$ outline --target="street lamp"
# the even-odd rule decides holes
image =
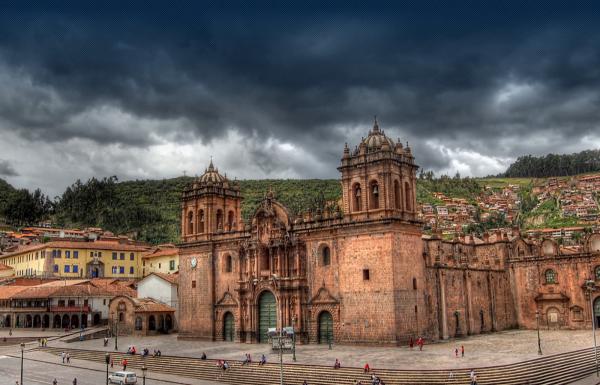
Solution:
[[[20,377],[20,384],[22,385],[23,383],[23,371],[24,355],[24,351],[25,343],[21,343],[20,345],[21,349],[21,360]]]
[[[328,349],[331,350],[332,350],[331,332],[330,327],[331,327],[328,321],[327,326],[327,331]]]
[[[144,364],[144,366],[142,366],[141,371],[142,369],[143,379],[143,385],[146,385],[146,374],[147,368]]]
[[[292,329],[293,333],[292,338],[292,345],[293,361],[296,362],[296,335],[294,326],[295,320],[295,314],[293,314],[292,317]]]
[[[280,371],[280,385],[284,385],[283,378],[283,351],[282,353],[283,345],[283,321],[281,308],[278,303],[279,317],[280,322],[279,335],[279,349]],[[280,289],[280,278],[276,274],[272,274],[272,278],[274,285],[277,281],[276,288],[278,285]]]
[[[106,385],[108,385],[109,381],[109,371],[110,355],[109,353],[105,353],[106,372]]]
[[[540,336],[539,319],[540,314],[539,310],[536,310],[536,320],[537,330],[538,348],[538,355],[542,355],[541,344]]]
[[[598,360],[597,349],[595,329],[595,317],[593,303],[593,297],[592,293],[595,289],[595,281],[591,280],[586,280],[585,285],[587,289],[590,300],[590,305],[592,326],[594,345],[594,351],[596,370],[596,374],[599,378]]]
[[[117,351],[118,351],[118,315],[115,314],[114,317],[115,335],[115,345],[114,350]]]

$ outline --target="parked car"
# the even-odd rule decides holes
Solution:
[[[118,371],[109,375],[109,382],[111,383],[115,383],[121,385],[132,384],[136,384],[137,382],[137,377],[135,373],[134,372],[124,371]]]

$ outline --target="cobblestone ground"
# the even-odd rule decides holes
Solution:
[[[332,365],[337,357],[344,366],[354,366],[361,367],[367,362],[374,368],[421,369],[448,369],[478,367],[497,365],[538,358],[537,350],[537,335],[535,331],[514,330],[491,334],[475,336],[425,345],[423,351],[406,347],[386,347],[334,345],[331,351],[326,345],[297,345],[297,363]],[[119,337],[119,351],[126,351],[128,346],[135,345],[138,351],[147,346],[151,351],[157,347],[163,354],[198,357],[205,351],[209,358],[220,358],[242,360],[245,353],[250,353],[256,361],[264,353],[270,362],[278,361],[278,355],[272,352],[267,344],[243,344],[233,343],[177,340],[177,334],[147,337]],[[543,355],[549,355],[593,346],[592,331],[541,331]],[[114,347],[114,339],[110,339],[108,348],[103,348],[103,340],[95,340],[69,343],[51,342],[52,346],[112,351]],[[465,358],[460,357],[460,348],[463,344],[465,348]],[[285,354],[284,362],[292,362],[292,356]],[[454,348],[459,348],[459,358],[455,357]],[[600,342],[600,331],[597,336]]]

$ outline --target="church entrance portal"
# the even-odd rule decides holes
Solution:
[[[258,342],[263,343],[268,342],[268,328],[277,328],[277,324],[276,303],[275,296],[270,291],[266,291],[259,297],[259,327]]]
[[[327,311],[322,311],[319,316],[319,344],[327,344],[333,341],[333,321],[331,313]]]

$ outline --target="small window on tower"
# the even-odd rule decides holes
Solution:
[[[324,246],[322,249],[322,264],[323,266],[327,266],[330,265],[331,261],[330,249],[328,246]]]
[[[192,288],[196,288],[196,281],[194,280],[192,280]]]
[[[369,280],[370,278],[370,270],[368,269],[363,269],[363,280]]]

